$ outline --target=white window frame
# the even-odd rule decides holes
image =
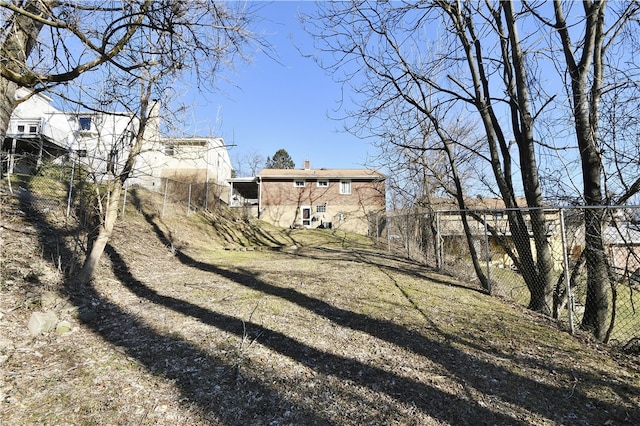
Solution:
[[[350,180],[341,180],[340,183],[340,188],[339,193],[343,195],[350,195],[352,192],[352,181]]]
[[[312,224],[313,218],[313,211],[311,207],[312,206],[301,206],[300,209],[300,215],[301,225],[306,228],[310,228]],[[305,218],[304,215],[305,210],[307,210],[309,215],[308,218]]]
[[[25,121],[21,122],[16,123],[16,132],[20,134],[31,134],[29,135],[39,134],[40,130],[40,124],[37,122],[30,122]]]
[[[316,213],[326,213],[327,211],[327,205],[325,204],[321,204],[316,206]]]
[[[294,180],[293,182],[293,186],[299,188],[307,187],[306,186],[306,181],[304,180]]]
[[[329,181],[327,180],[318,180],[317,183],[317,187],[326,188],[330,187],[329,186]]]

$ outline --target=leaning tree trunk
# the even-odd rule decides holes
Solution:
[[[491,166],[502,198],[508,210],[507,215],[518,258],[513,260],[520,268],[531,295],[530,308],[549,314],[551,313],[553,284],[551,277],[552,264],[549,245],[546,241],[544,214],[532,214],[534,231],[541,232],[535,238],[536,255],[534,255],[528,229],[522,212],[514,210],[518,207],[515,195],[511,154],[504,130],[495,111],[489,78],[491,74],[484,61],[482,42],[483,38],[476,33],[471,12],[458,3],[439,2],[451,19],[464,50],[472,81],[475,106],[480,116],[486,133]],[[533,121],[527,84],[525,56],[521,48],[510,2],[503,2],[491,12],[499,32],[508,37],[500,37],[504,83],[509,95],[510,122],[520,156],[522,177],[528,205],[535,207],[541,206],[541,195],[534,149]],[[507,27],[503,25],[501,14],[503,6]]]
[[[85,260],[82,268],[74,279],[79,283],[86,283],[90,281],[93,276],[104,251],[111,237],[118,214],[119,199],[122,191],[122,184],[119,179],[115,179],[109,186],[106,205],[103,216],[101,218],[98,232],[95,238],[90,245],[91,249]]]
[[[102,215],[97,236],[88,244],[91,248],[84,262],[82,269],[73,279],[76,284],[86,284],[92,279],[98,264],[111,237],[118,214],[118,206],[123,186],[129,177],[146,140],[156,136],[154,126],[148,124],[157,122],[159,105],[155,102],[150,106],[152,84],[148,83],[143,87],[141,97],[139,125],[135,139],[121,173],[110,182],[106,194],[107,198],[106,207]]]

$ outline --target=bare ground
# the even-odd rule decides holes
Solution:
[[[339,232],[281,230],[198,215],[162,220],[141,204],[126,213],[91,285],[81,287],[66,285],[63,276],[77,268],[73,225],[58,216],[22,209],[4,196],[2,222],[2,272],[0,310],[0,424],[223,425],[433,425],[448,424],[571,425],[640,424],[640,364],[637,358],[614,353],[580,336],[572,337],[547,319],[483,294],[474,287],[376,250],[367,242]],[[26,326],[31,313],[38,310],[52,310],[72,325],[70,333],[31,336]],[[245,245],[252,250],[224,250]]]

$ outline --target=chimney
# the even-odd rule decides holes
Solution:
[[[310,159],[309,161],[308,159],[304,161],[304,168],[305,170],[309,170],[310,168]]]

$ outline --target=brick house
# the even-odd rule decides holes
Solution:
[[[257,208],[258,217],[270,223],[285,227],[324,228],[339,229],[366,234],[369,228],[368,215],[385,212],[385,175],[375,170],[363,169],[311,169],[307,160],[304,169],[263,169],[253,180],[257,185]],[[235,184],[248,183],[246,179]],[[230,205],[239,206],[231,200]],[[240,195],[234,192],[236,198]]]

